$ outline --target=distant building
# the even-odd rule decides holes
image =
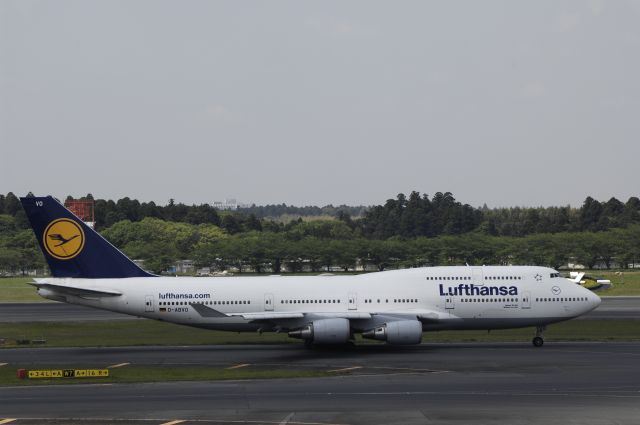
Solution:
[[[167,270],[171,273],[184,274],[194,274],[195,270],[194,260],[179,260],[171,267]]]
[[[240,203],[238,203],[236,199],[230,198],[231,199],[227,199],[223,202],[224,201],[214,201],[213,203],[213,207],[219,210],[236,210],[240,208],[245,208],[249,206],[248,204]]]
[[[92,199],[67,199],[63,205],[90,227],[93,228],[95,227],[95,213],[94,215],[95,201]]]
[[[145,260],[141,259],[133,259],[132,261],[139,267],[144,270],[150,273],[152,273],[152,271],[145,268]]]

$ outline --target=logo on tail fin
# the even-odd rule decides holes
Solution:
[[[71,219],[62,218],[52,221],[46,228],[43,235],[43,244],[48,254],[57,259],[62,260],[69,260],[77,256],[83,249],[85,241],[85,235],[80,225]]]

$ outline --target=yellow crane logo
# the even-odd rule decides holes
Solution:
[[[77,256],[83,249],[85,241],[85,235],[80,225],[71,219],[61,218],[50,223],[45,230],[43,236],[43,243],[48,254],[57,259],[62,260],[68,260]]]

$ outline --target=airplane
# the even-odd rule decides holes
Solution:
[[[207,329],[240,332],[287,332],[290,337],[304,340],[306,346],[352,343],[356,334],[393,345],[421,344],[423,332],[443,330],[496,329],[535,327],[533,346],[543,346],[545,326],[580,316],[596,308],[602,302],[597,295],[550,268],[533,266],[457,266],[413,268],[352,275],[216,277],[180,277],[158,276],[146,272],[51,196],[20,198],[53,277],[33,279],[39,296],[55,301],[77,304],[130,315]]]

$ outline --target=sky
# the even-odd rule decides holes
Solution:
[[[0,2],[0,193],[71,195],[116,199],[124,196],[166,204],[168,199],[197,204],[232,198],[252,204],[286,203],[296,205],[371,205],[413,190],[428,194],[449,191],[460,201],[478,207],[580,205],[587,195],[603,201],[639,196],[640,120],[640,1],[353,1],[54,1],[6,0]]]

